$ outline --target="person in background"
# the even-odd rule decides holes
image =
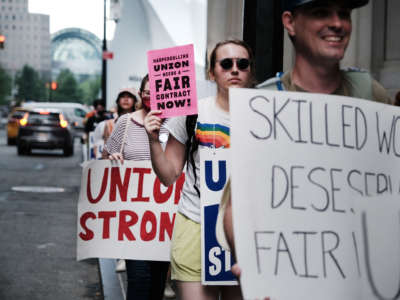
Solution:
[[[95,146],[95,157],[101,156],[102,148],[107,140],[111,134],[115,124],[120,116],[126,113],[130,113],[135,111],[135,106],[139,103],[136,97],[133,89],[127,88],[122,88],[119,93],[116,100],[117,109],[112,119],[107,119],[99,123],[96,127],[94,131],[93,141]]]
[[[185,179],[174,227],[171,250],[171,278],[177,282],[179,300],[205,300],[228,299],[232,300],[241,298],[240,289],[236,286],[206,286],[201,284],[201,274],[200,191],[199,148],[230,148],[229,133],[230,122],[229,115],[229,88],[237,88],[252,87],[254,83],[255,73],[253,56],[250,47],[242,41],[236,40],[229,40],[217,44],[210,55],[210,63],[209,76],[217,85],[217,95],[198,101],[198,115],[171,118],[161,128],[162,120],[159,116],[160,111],[151,111],[146,117],[144,122],[150,144],[152,163],[154,170],[162,183],[166,186],[173,184],[180,176],[186,163],[187,165]],[[165,153],[159,140],[159,133],[165,127],[170,132]],[[210,144],[210,136],[216,137]],[[202,134],[207,129],[207,134]]]
[[[122,88],[117,97],[116,102],[117,108],[113,115],[113,118],[104,120],[97,125],[94,131],[93,139],[94,147],[94,156],[97,158],[102,157],[102,151],[104,146],[112,132],[115,124],[117,122],[118,118],[127,113],[135,112],[135,106],[139,104],[138,100],[133,89],[127,88]],[[116,265],[115,272],[122,272],[126,271],[126,263],[124,259],[118,259]]]
[[[295,61],[293,69],[283,74],[279,72],[276,77],[268,80],[257,87],[273,90],[319,93],[346,96],[366,99],[383,103],[391,104],[390,96],[384,88],[365,71],[353,68],[344,70],[340,68],[340,63],[344,56],[349,43],[352,30],[351,14],[352,10],[368,4],[369,0],[283,0],[282,22],[293,44],[295,51]],[[224,192],[217,221],[217,239],[234,253],[234,235],[232,222],[231,190],[228,182]],[[236,264],[231,271],[240,276],[240,268]]]
[[[119,118],[111,135],[105,145],[103,152],[103,158],[122,162],[125,160],[150,160],[150,152],[149,143],[143,123],[146,116],[150,110],[150,102],[149,79],[147,74],[143,79],[141,83],[139,94],[142,101],[142,107],[139,106],[137,110],[133,113],[125,114]],[[127,279],[128,283],[127,292],[127,300],[162,300],[163,297],[166,279],[169,266],[169,262],[153,261],[126,260]],[[160,138],[163,145],[167,139],[167,130],[162,129]],[[127,126],[126,139],[124,140],[125,131]]]
[[[105,108],[105,104],[103,100],[101,99],[97,99],[93,101],[94,113],[86,120],[84,130],[87,135],[91,132],[95,130],[96,126],[101,122],[107,119],[107,116]]]

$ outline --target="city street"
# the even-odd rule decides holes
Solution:
[[[81,160],[81,145],[75,142],[75,155],[70,157],[64,157],[61,150],[34,150],[31,155],[23,156],[17,156],[16,146],[6,146],[6,129],[0,128],[0,225],[1,229],[0,242],[0,300],[17,299],[102,299],[99,270],[97,259],[76,262],[76,215],[81,169],[79,165]],[[45,189],[25,192],[30,187],[44,187],[59,188],[54,192],[49,192]]]

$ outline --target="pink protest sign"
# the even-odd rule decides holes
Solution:
[[[163,118],[176,116],[197,114],[197,99],[195,73],[194,51],[193,44],[157,50],[152,50],[147,52],[148,60],[149,77],[150,87],[150,104],[152,110],[161,110]]]

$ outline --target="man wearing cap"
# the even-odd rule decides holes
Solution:
[[[350,39],[352,29],[351,14],[352,9],[358,8],[368,4],[369,0],[283,0],[282,22],[293,44],[295,51],[295,62],[292,70],[283,74],[281,73],[261,84],[257,87],[274,90],[319,93],[347,96],[371,100],[390,104],[391,100],[386,90],[365,71],[354,69],[340,70],[340,62],[343,58]],[[220,211],[217,222],[217,237],[222,246],[233,245],[232,217],[229,185],[227,185],[220,207]],[[232,271],[239,275],[237,266]]]
[[[340,70],[340,62],[343,58],[350,39],[352,29],[351,10],[368,4],[369,0],[341,0],[337,1],[327,0],[283,0],[282,22],[293,44],[295,51],[295,63],[293,69],[285,74],[279,73],[276,78],[271,79],[259,85],[260,88],[304,92],[321,93],[355,97],[387,103],[391,102],[390,97],[384,88],[366,72],[354,68],[344,70]]]

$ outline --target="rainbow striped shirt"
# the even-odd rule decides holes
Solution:
[[[213,146],[216,148],[230,148],[230,128],[219,124],[215,124],[203,123],[197,122],[196,137],[199,142],[199,145],[212,148]]]

